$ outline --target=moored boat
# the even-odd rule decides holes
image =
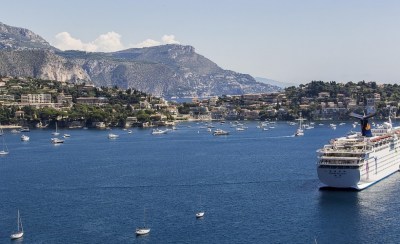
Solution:
[[[145,210],[144,208],[143,223],[143,227],[140,227],[136,228],[135,232],[137,236],[145,235],[149,233],[150,232],[150,228],[148,227],[146,227],[145,218]]]
[[[18,209],[17,216],[17,232],[16,232],[12,234],[11,234],[10,238],[13,240],[22,238],[24,234],[22,223],[22,222],[19,211]]]
[[[225,131],[221,129],[216,129],[213,133],[214,136],[225,135],[229,135],[229,132],[227,131]]]
[[[196,218],[200,218],[204,217],[205,212],[203,211],[198,212],[196,214]]]
[[[22,136],[21,134],[21,141],[29,141],[30,139],[30,137],[23,134]]]
[[[119,135],[111,133],[109,133],[108,136],[109,139],[115,139],[119,138]]]
[[[1,124],[0,126],[0,133],[2,136],[2,147],[3,147],[1,151],[0,149],[0,156],[4,156],[9,154],[9,151],[6,143],[5,142],[5,138],[3,130]]]
[[[302,114],[300,112],[300,115],[299,119],[295,119],[299,121],[299,126],[295,133],[295,136],[304,136],[304,131],[302,125],[302,121],[306,120],[302,118]]]
[[[151,134],[154,135],[162,134],[166,134],[168,131],[168,129],[164,130],[158,129],[153,129]]]
[[[57,138],[51,138],[51,142],[54,144],[59,144],[64,143],[64,140]]]
[[[28,127],[22,127],[20,130],[20,132],[30,132],[30,128]]]

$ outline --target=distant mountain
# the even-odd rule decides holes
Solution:
[[[77,82],[83,80],[90,80],[90,78],[84,70],[78,65],[58,55],[51,51],[47,50],[34,49],[30,50],[15,50],[0,51],[0,76],[27,77],[32,77],[52,80]]]
[[[58,50],[53,47],[44,39],[38,35],[28,29],[9,26],[4,24],[0,22],[0,50],[20,50],[35,49]]]
[[[299,85],[294,83],[284,82],[278,81],[266,78],[258,77],[254,77],[256,81],[272,85],[282,88],[290,87],[291,86],[297,86]]]
[[[187,96],[205,96],[236,95],[252,93],[262,93],[276,91],[277,87],[256,81],[252,76],[222,69],[216,64],[203,56],[196,53],[194,47],[179,45],[167,45],[144,48],[138,48],[109,53],[91,53],[80,51],[61,51],[53,47],[42,38],[29,30],[0,24],[0,76],[28,76],[38,78],[75,82],[84,80],[89,81],[97,86],[117,86],[123,88],[134,88],[154,95],[167,97],[176,96],[180,97]]]

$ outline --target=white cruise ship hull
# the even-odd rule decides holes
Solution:
[[[317,171],[319,179],[323,183],[325,187],[342,188],[351,188],[358,189],[358,184],[360,181],[360,171],[357,169],[340,169],[324,168],[318,167]]]
[[[396,172],[400,170],[400,153],[393,150],[386,149],[379,152],[373,157],[371,157],[358,167],[356,166],[349,167],[343,166],[339,167],[319,165],[317,169],[318,177],[325,187],[340,188],[352,188],[358,190],[362,190],[372,185]]]

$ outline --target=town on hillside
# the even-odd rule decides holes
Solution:
[[[332,82],[313,81],[304,85],[288,87],[283,92],[259,94],[248,94],[231,96],[225,95],[219,97],[199,98],[192,98],[189,102],[178,103],[154,96],[132,89],[123,90],[116,87],[96,87],[89,83],[70,83],[21,77],[0,77],[0,121],[2,125],[26,126],[39,128],[52,127],[57,122],[58,126],[70,128],[91,127],[101,128],[112,127],[144,127],[173,125],[175,121],[190,120],[274,120],[291,121],[297,119],[300,113],[307,120],[349,120],[349,112],[363,113],[367,110],[374,110],[379,118],[383,119],[388,116],[390,111],[396,114],[399,106],[400,88],[397,84],[388,84],[378,85],[374,82],[368,82],[362,81],[357,83],[349,82],[345,84]]]

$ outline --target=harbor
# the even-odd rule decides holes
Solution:
[[[176,125],[176,129],[160,135],[152,135],[152,129],[113,130],[79,129],[59,129],[60,135],[69,134],[62,144],[51,144],[53,129],[31,129],[26,135],[30,136],[30,141],[21,141],[21,134],[5,129],[4,138],[10,154],[0,157],[0,243],[7,243],[15,230],[17,209],[22,213],[24,233],[22,241],[28,243],[312,243],[316,240],[320,243],[389,243],[397,241],[397,222],[400,212],[396,207],[400,202],[396,196],[400,193],[400,175],[397,173],[362,191],[338,191],[320,190],[321,183],[317,174],[317,150],[333,138],[345,135],[353,129],[352,122],[340,124],[334,129],[327,123],[316,124],[313,129],[304,129],[304,136],[296,137],[297,124],[291,125],[285,122],[266,123],[241,121],[237,123],[226,123],[183,122]],[[144,208],[146,225],[152,232],[138,237],[134,231],[144,224]],[[218,129],[228,131],[229,135],[213,136],[212,132]],[[204,217],[196,218],[197,211],[204,211]],[[108,138],[110,133],[118,136],[113,139]],[[235,130],[239,126],[245,130]]]

